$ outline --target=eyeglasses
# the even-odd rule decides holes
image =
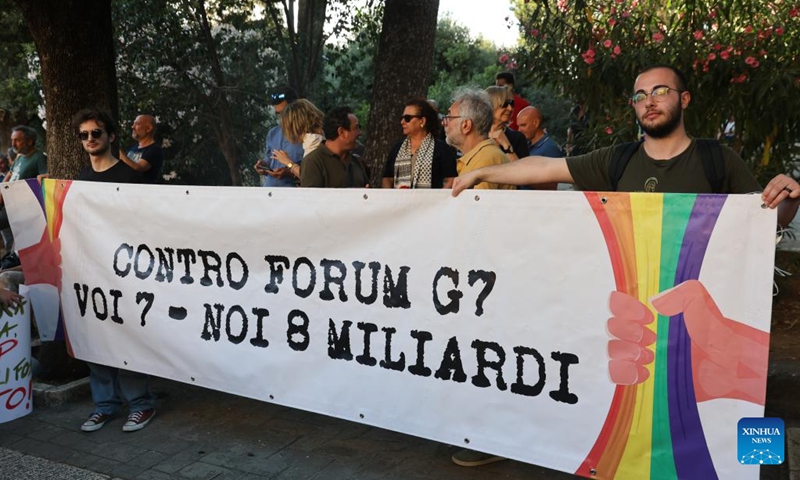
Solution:
[[[505,108],[509,106],[513,107],[514,105],[514,101],[513,99],[509,99],[505,101],[504,102],[500,108]]]
[[[98,139],[102,137],[105,132],[101,129],[94,129],[89,132],[85,131],[80,131],[78,135],[81,141],[88,141],[90,134],[93,139]]]
[[[674,91],[680,94],[684,92],[683,91],[666,86],[656,86],[649,93],[642,90],[635,93],[631,96],[630,100],[633,105],[646,100],[648,96],[651,96],[653,100],[657,102],[661,101],[668,95],[670,91]]]
[[[401,121],[403,121],[407,123],[410,123],[412,119],[417,118],[423,118],[423,116],[421,115],[410,115],[406,114],[401,116]]]
[[[460,118],[464,118],[461,116],[446,115],[442,117],[442,122],[443,124],[447,124],[451,119]]]

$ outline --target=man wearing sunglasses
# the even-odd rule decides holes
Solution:
[[[257,161],[254,168],[258,174],[265,176],[262,185],[266,187],[293,187],[297,184],[291,172],[291,168],[287,168],[277,160],[273,158],[273,152],[278,150],[285,151],[289,157],[293,165],[302,163],[303,157],[303,149],[302,144],[294,144],[285,139],[280,123],[268,131],[266,139],[266,149],[264,158]],[[297,100],[297,93],[289,86],[278,89],[268,96],[278,118],[289,104]]]
[[[122,149],[120,149],[120,159],[134,170],[141,173],[146,183],[159,183],[159,177],[162,168],[164,153],[162,147],[155,142],[156,122],[154,116],[144,114],[136,117],[132,126],[132,136],[139,144],[129,149],[127,153]]]
[[[123,404],[123,397],[131,412],[121,429],[126,432],[136,431],[145,427],[155,415],[155,397],[149,386],[149,375],[125,370],[114,367],[87,362],[90,369],[90,387],[95,410],[81,426],[81,431],[90,432],[98,430],[119,413]],[[91,109],[79,111],[74,117],[72,125],[83,148],[90,156],[90,165],[83,169],[77,180],[120,183],[140,183],[141,175],[125,163],[114,157],[110,148],[117,135],[117,124],[107,112]]]

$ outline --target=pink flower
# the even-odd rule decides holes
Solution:
[[[748,56],[745,60],[745,63],[752,67],[752,68],[756,68],[760,65],[759,61],[752,56]]]
[[[782,36],[784,32],[784,29],[781,27],[776,27],[775,30],[775,34],[778,36]]]
[[[621,49],[619,45],[616,45],[613,49],[613,54],[618,55],[621,53]]]
[[[793,18],[797,17],[800,13],[800,9],[797,8],[799,7],[794,7],[789,13],[789,17],[792,18]]]
[[[694,32],[693,35],[696,40],[701,40],[704,36],[703,32],[698,30]]]
[[[717,12],[713,10],[709,13],[709,18],[712,18],[710,19],[716,18],[717,14]]]
[[[568,0],[557,0],[557,5],[558,9],[562,11],[562,12],[566,12],[568,8],[567,1]]]
[[[613,129],[609,126],[608,125],[605,129],[605,132],[609,135],[613,134]]]
[[[744,74],[742,74],[738,76],[733,76],[731,80],[731,83],[742,83],[746,81],[747,79],[747,75],[743,73]]]
[[[716,54],[712,52],[712,53],[709,54],[707,58],[708,58],[709,61],[712,61],[716,59]]]
[[[652,40],[657,43],[661,43],[664,39],[664,35],[662,33],[658,32],[657,32],[652,35]]]
[[[621,14],[623,18],[628,18],[630,16],[630,12],[626,11],[625,11]]]
[[[606,48],[611,48],[612,44],[612,42],[610,39],[606,39],[603,43],[603,46]]]
[[[753,27],[751,26],[746,26],[744,30],[746,34],[747,32],[748,34],[753,32]]]
[[[509,60],[509,56],[508,54],[504,54],[499,57],[499,62],[501,63],[505,63]]]
[[[518,65],[516,61],[513,61],[508,64],[507,63],[507,68],[511,70],[516,70],[518,66]]]
[[[722,45],[718,43],[714,45],[714,49],[718,51],[722,49]]]
[[[617,21],[613,18],[609,19],[608,23],[610,27],[614,27],[616,25]]]
[[[720,52],[720,58],[723,60],[728,60],[730,56],[730,53],[727,51],[724,51]]]
[[[590,65],[595,62],[595,54],[594,50],[590,48],[585,52],[582,55],[583,58],[585,62],[586,63]]]
[[[534,29],[531,31],[531,35],[535,37],[537,37],[539,33],[538,29]]]

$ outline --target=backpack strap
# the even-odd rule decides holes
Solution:
[[[705,174],[708,181],[712,188],[712,193],[721,193],[725,175],[725,166],[720,143],[716,140],[712,139],[697,139],[696,142],[699,154],[701,158]]]
[[[642,140],[618,145],[613,149],[611,159],[609,163],[609,178],[611,185],[611,191],[618,191],[618,184],[631,158],[638,149],[642,142]]]

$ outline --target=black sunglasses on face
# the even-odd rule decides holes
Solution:
[[[101,129],[94,129],[89,132],[85,131],[79,132],[78,136],[81,141],[88,141],[90,134],[93,139],[98,139],[102,137],[105,132]]]
[[[401,121],[403,121],[407,123],[410,123],[413,118],[421,118],[424,116],[420,115],[410,115],[406,114],[401,116]]]
[[[514,105],[514,100],[512,99],[508,99],[510,100],[506,100],[502,105],[501,108],[505,108],[509,106],[513,107]]]

